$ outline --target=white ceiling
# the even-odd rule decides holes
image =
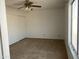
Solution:
[[[60,8],[64,7],[65,3],[66,0],[29,0],[31,1],[38,5],[41,5],[43,9],[44,8]],[[14,5],[21,2],[21,1],[25,1],[23,0],[6,0],[6,5],[11,7],[16,8],[20,7],[22,5],[18,6],[20,5]]]

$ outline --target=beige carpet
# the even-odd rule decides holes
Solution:
[[[67,57],[65,45],[63,40],[52,40],[38,39],[25,39],[23,40],[18,42],[10,46],[11,50],[11,59],[69,59]]]

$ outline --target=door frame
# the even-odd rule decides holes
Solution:
[[[9,48],[9,44],[8,33],[7,22],[6,13],[5,0],[0,0],[0,26],[1,32],[1,36],[2,40],[1,38],[2,46],[2,59],[10,59],[10,53],[9,50],[10,52]]]

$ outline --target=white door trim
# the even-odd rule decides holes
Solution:
[[[8,38],[8,34],[7,23],[6,15],[6,11],[5,4],[5,0],[0,0],[0,20],[1,30],[2,42],[2,47],[3,51],[2,49],[3,53],[3,59],[10,59],[9,44]]]

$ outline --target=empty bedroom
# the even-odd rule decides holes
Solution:
[[[68,59],[67,52],[65,44],[65,38],[66,34],[65,32],[66,28],[65,19],[65,6],[67,2],[67,0],[6,0],[6,14],[7,18],[8,34],[9,39],[10,55],[11,59]]]

